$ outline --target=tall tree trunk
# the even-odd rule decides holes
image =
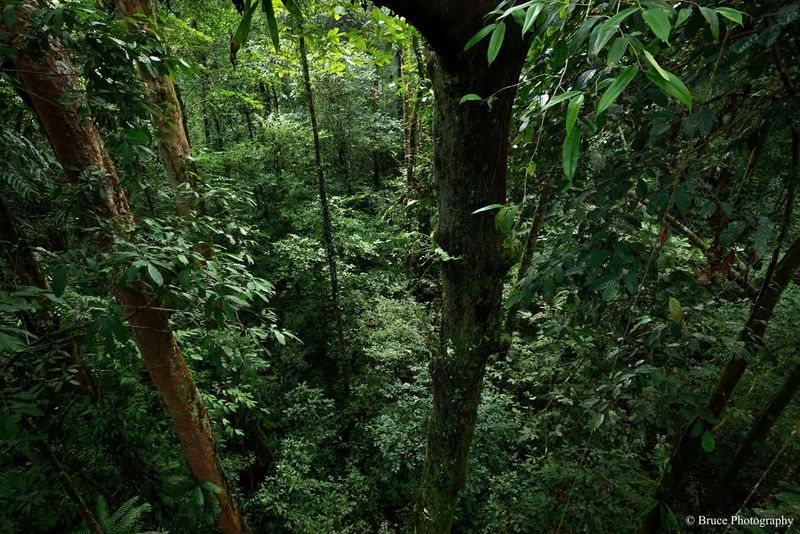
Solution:
[[[322,164],[319,131],[311,83],[305,39],[301,23],[299,42],[299,48],[305,89],[313,136],[316,172],[317,174],[323,226],[323,239],[329,271],[331,287],[331,294],[337,339],[341,358],[345,358],[345,342],[342,317],[339,299],[339,292],[335,246],[332,235],[332,226],[329,205],[327,197],[324,172]],[[350,371],[348,362],[342,362],[345,367],[343,374],[346,381]]]
[[[76,102],[74,96],[81,94],[80,84],[65,49],[56,40],[51,40],[49,48],[32,57],[26,55],[26,34],[35,32],[27,22],[33,7],[31,2],[20,3],[11,43],[25,89],[32,98],[34,107],[55,154],[71,182],[91,191],[89,198],[83,198],[88,216],[102,223],[98,242],[107,252],[112,250],[113,236],[107,229],[109,224],[121,228],[134,222],[113,164],[93,120],[80,112],[83,102]],[[243,533],[246,528],[238,508],[232,499],[219,465],[219,459],[208,416],[196,386],[184,361],[160,299],[140,282],[127,288],[115,283],[113,290],[126,313],[134,334],[134,339],[144,362],[163,399],[175,427],[191,471],[199,482],[209,482],[221,489],[217,496],[221,510],[216,520],[224,534]],[[2,6],[11,5],[8,0],[3,0]],[[58,102],[72,102],[64,106]]]
[[[195,170],[180,104],[175,87],[170,79],[164,75],[153,75],[148,68],[137,61],[136,66],[138,76],[148,89],[148,99],[160,111],[154,122],[158,132],[158,147],[165,165],[168,180],[176,192],[179,212],[184,215],[189,215],[193,202],[193,194],[196,189]],[[144,15],[145,19],[138,19],[143,28],[155,23],[155,12],[150,0],[118,0],[116,4],[119,16],[131,26],[135,26],[134,17]]]
[[[435,100],[435,148],[434,169],[438,187],[439,225],[434,235],[439,246],[453,258],[442,265],[443,277],[442,315],[439,346],[430,363],[433,391],[433,411],[429,424],[427,448],[417,512],[417,533],[441,533],[450,531],[460,492],[466,480],[467,460],[474,431],[486,361],[499,347],[503,282],[510,263],[504,251],[504,238],[495,225],[493,214],[473,212],[487,205],[506,202],[507,153],[512,105],[525,51],[518,26],[510,25],[499,55],[490,67],[486,62],[486,41],[466,52],[463,45],[485,24],[485,16],[497,6],[495,0],[451,1],[375,0],[401,14],[423,34],[437,54],[432,78]],[[492,108],[481,102],[459,104],[462,97],[471,93],[495,97]]]

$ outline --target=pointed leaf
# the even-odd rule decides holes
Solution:
[[[530,6],[527,10],[525,20],[522,29],[522,33],[523,35],[530,30],[538,16],[542,11],[544,7],[544,3],[538,2]]]
[[[667,12],[662,9],[655,8],[644,11],[642,15],[646,23],[658,38],[665,42],[669,42],[669,35],[671,30],[671,26]]]
[[[644,49],[644,55],[649,64],[657,71],[659,75],[661,75],[664,80],[669,81],[670,76],[668,72],[663,69],[657,62],[650,52]]]
[[[597,114],[599,115],[609,108],[634,78],[640,69],[635,65],[627,68],[619,75],[609,87],[600,99],[597,106]]]
[[[473,47],[495,29],[496,25],[493,23],[483,28],[474,35],[466,44],[464,48],[465,51]]]
[[[613,42],[608,54],[607,61],[607,66],[612,66],[616,64],[621,60],[625,53],[628,47],[628,43],[626,39],[622,37],[618,37]]]
[[[701,7],[700,9],[703,16],[708,23],[710,27],[711,33],[715,40],[719,40],[719,19],[716,12],[709,8],[705,7]]]
[[[568,134],[571,132],[575,125],[577,120],[578,114],[584,102],[585,98],[583,94],[582,94],[572,99],[571,99],[568,105],[566,119],[566,130]]]
[[[719,7],[714,10],[715,12],[732,21],[739,25],[743,25],[743,13],[735,9],[727,7]]]
[[[496,58],[504,41],[506,27],[505,22],[501,22],[496,25],[491,36],[487,54],[488,63],[491,64]]]
[[[163,285],[164,280],[161,274],[157,268],[152,264],[148,262],[147,267],[148,273],[151,279],[159,286]]]
[[[459,101],[459,104],[462,104],[466,102],[473,101],[481,101],[482,99],[479,95],[475,94],[466,94],[468,95],[464,95]]]
[[[52,288],[53,294],[57,297],[61,297],[65,290],[69,271],[69,267],[65,266],[60,268],[55,271],[52,277]]]
[[[665,80],[660,74],[649,70],[646,74],[649,80],[655,85],[659,87],[662,91],[685,105],[691,111],[693,102],[691,93],[684,83],[675,74],[667,72],[669,80]]]
[[[541,109],[545,110],[558,104],[568,99],[569,99],[581,94],[579,91],[570,90],[572,91],[567,91],[551,98]]]
[[[278,27],[272,0],[262,0],[262,8],[267,20],[267,24],[270,36],[276,51],[280,50],[279,34]]]
[[[562,165],[564,173],[570,183],[573,178],[577,168],[577,164],[580,147],[580,128],[574,128],[567,136],[562,149]]]

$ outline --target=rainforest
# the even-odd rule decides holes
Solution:
[[[800,181],[800,3],[781,0],[0,0],[0,533],[307,533],[528,534],[725,532],[800,533]]]

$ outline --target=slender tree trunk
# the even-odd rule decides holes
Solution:
[[[138,76],[148,89],[148,96],[153,105],[158,108],[159,114],[154,121],[158,132],[158,147],[165,165],[167,176],[171,185],[176,190],[179,213],[189,215],[193,202],[193,194],[196,189],[195,170],[180,104],[175,87],[170,79],[164,75],[154,75],[143,65],[137,61],[136,66]],[[155,12],[150,0],[118,0],[116,4],[119,15],[130,26],[137,26],[132,21],[136,15],[143,15],[147,18],[140,22],[145,27],[155,22]]]
[[[260,81],[258,85],[262,100],[263,114],[265,118],[269,116],[272,110],[272,107],[270,93],[263,81]]]
[[[88,198],[82,199],[87,207],[87,215],[102,223],[98,241],[102,249],[112,251],[113,236],[107,229],[109,224],[121,228],[134,222],[110,157],[93,120],[80,112],[81,103],[75,101],[74,95],[81,94],[77,75],[63,46],[55,41],[34,58],[26,55],[25,35],[31,31],[27,21],[33,5],[27,2],[20,5],[11,43],[22,80],[57,158],[71,183],[82,184],[81,189],[90,191]],[[208,416],[198,391],[175,340],[164,305],[139,281],[133,286],[124,287],[115,283],[114,291],[126,314],[134,334],[134,339],[144,362],[163,399],[175,427],[191,471],[199,482],[209,482],[221,489],[217,496],[220,506],[217,522],[224,534],[239,534],[246,529],[238,508],[232,499],[219,465],[219,459]],[[68,105],[58,104],[65,101],[72,102]]]
[[[41,439],[32,440],[35,449],[40,453],[56,472],[63,489],[85,523],[89,531],[93,534],[103,534],[103,530],[86,504],[63,465],[53,451],[47,438],[44,437]],[[32,423],[27,423],[33,433],[42,435],[42,432]]]
[[[183,131],[190,149],[191,151],[191,139],[189,134],[188,121],[188,117],[184,100],[179,86],[176,82],[175,84],[173,84],[175,90],[175,94],[178,102],[180,111]]]
[[[321,157],[321,148],[318,125],[312,90],[305,39],[301,25],[299,41],[299,48],[305,89],[313,136],[315,157],[315,164],[318,181],[323,227],[323,239],[329,271],[331,286],[331,294],[335,323],[336,333],[341,357],[345,358],[345,342],[342,317],[339,299],[339,291],[336,261],[336,253],[332,235],[332,226]],[[349,375],[349,369],[344,369],[345,381]]]

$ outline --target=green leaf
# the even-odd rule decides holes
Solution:
[[[487,53],[488,64],[493,63],[497,56],[503,43],[506,27],[505,22],[501,22],[497,24],[492,33]]]
[[[600,99],[597,106],[597,114],[599,115],[609,108],[635,77],[639,70],[638,66],[634,65],[624,70],[613,82],[608,88]]]
[[[259,2],[255,2],[243,12],[242,17],[235,33],[231,40],[230,47],[230,56],[231,62],[235,64],[236,54],[246,41],[248,37],[252,24],[252,18]]]
[[[147,267],[148,273],[151,279],[159,286],[163,285],[164,280],[161,274],[157,268],[152,264],[148,262]]]
[[[608,54],[607,61],[607,66],[612,66],[616,64],[621,60],[625,53],[628,47],[628,43],[626,39],[622,37],[618,37],[613,42]]]
[[[275,49],[276,51],[280,51],[279,32],[272,0],[262,0],[262,8],[267,20],[267,24],[269,33]]]
[[[654,67],[654,68],[658,73],[664,80],[669,81],[670,77],[669,73],[662,68],[657,62],[650,52],[644,49],[644,55],[649,64]]]
[[[692,7],[685,7],[687,8],[680,9],[678,13],[677,19],[675,23],[675,27],[679,26],[687,20],[691,16],[692,12]]]
[[[594,37],[590,46],[590,54],[596,57],[619,28],[620,24],[629,16],[640,9],[637,7],[631,7],[620,12],[610,18],[598,26],[594,33]]]
[[[732,21],[739,25],[743,25],[743,13],[740,11],[732,8],[726,7],[719,7],[714,10],[715,12]]]
[[[656,8],[657,9],[649,9],[643,12],[642,16],[649,27],[658,38],[665,42],[669,42],[669,35],[671,30],[671,26],[667,12],[665,10]]]
[[[567,136],[562,148],[562,165],[564,173],[569,182],[571,182],[576,172],[578,157],[580,149],[580,128],[573,128]]]
[[[682,322],[684,315],[682,307],[678,300],[673,297],[669,297],[668,306],[670,318],[673,322],[678,323]]]
[[[569,99],[581,94],[579,91],[570,90],[572,91],[567,91],[551,98],[541,109],[545,110],[558,104],[568,99]]]
[[[568,105],[566,119],[566,130],[568,134],[571,132],[575,125],[577,120],[578,114],[584,102],[585,98],[583,94],[580,95],[571,99]]]
[[[61,297],[64,292],[66,287],[69,270],[70,270],[68,266],[63,266],[65,267],[61,267],[54,272],[52,278],[52,288],[53,294],[57,297]]]
[[[475,94],[466,94],[468,95],[464,95],[459,101],[459,104],[462,104],[466,102],[473,101],[481,101],[482,99],[479,95]]]
[[[530,6],[527,10],[526,15],[522,29],[522,35],[523,35],[530,30],[538,16],[542,11],[544,7],[544,3],[538,2]]]
[[[716,12],[709,8],[705,7],[700,8],[701,13],[710,26],[711,33],[715,40],[719,40],[719,19]]]
[[[466,44],[464,48],[465,51],[473,47],[495,29],[496,25],[493,23],[483,28],[474,35]]]
[[[708,453],[715,451],[716,444],[715,439],[712,433],[708,432],[704,432],[701,438],[701,446],[704,451]]]
[[[665,80],[661,74],[649,70],[646,74],[648,78],[653,84],[657,86],[666,94],[676,99],[685,105],[691,111],[693,102],[691,92],[677,75],[667,72],[668,80]]]
[[[14,24],[17,18],[16,14],[16,10],[15,5],[11,4],[6,6],[3,10],[3,19],[4,23],[7,28],[11,28]]]
[[[499,209],[504,207],[504,205],[500,204],[490,204],[492,205],[485,206],[479,209],[472,212],[472,215],[478,214],[484,212],[496,209]]]

